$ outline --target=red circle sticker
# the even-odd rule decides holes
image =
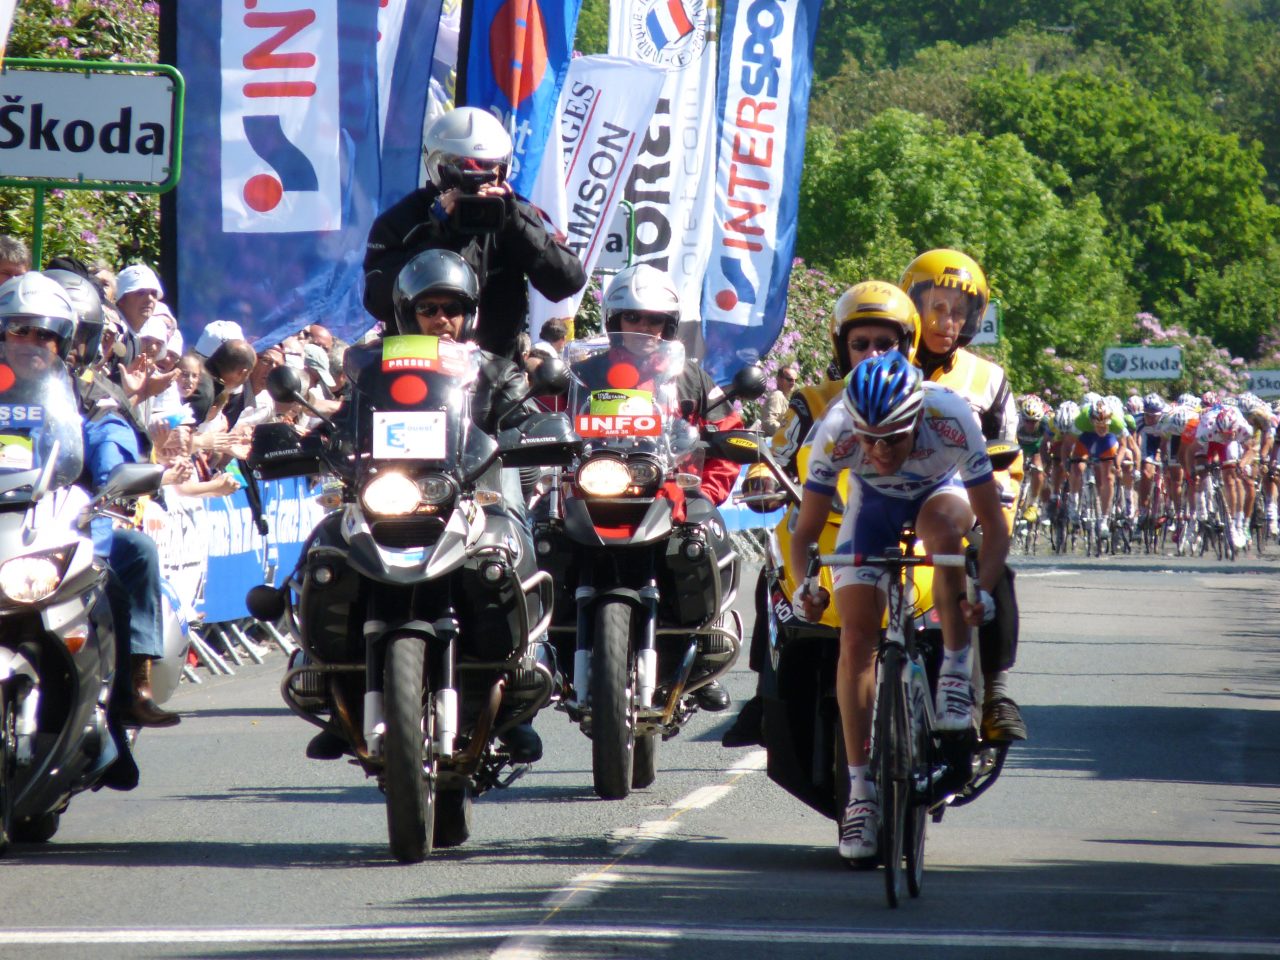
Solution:
[[[428,385],[421,377],[410,375],[404,375],[397,378],[390,386],[390,395],[396,403],[407,406],[419,404],[428,396]]]
[[[617,389],[630,389],[636,387],[640,380],[640,374],[637,368],[629,363],[620,363],[611,367],[608,372],[607,378],[609,385]]]
[[[11,367],[4,363],[0,363],[0,392],[4,392],[11,388],[15,382],[15,375]]]

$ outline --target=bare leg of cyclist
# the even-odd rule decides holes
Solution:
[[[835,600],[841,624],[840,649],[837,667],[836,689],[851,785],[849,802],[841,819],[839,853],[846,858],[857,861],[873,861],[876,854],[879,810],[876,788],[869,775],[869,743],[875,680],[875,655],[884,608],[884,597],[875,585],[853,584],[835,590]]]
[[[941,731],[962,731],[969,728],[973,720],[974,697],[972,679],[973,652],[970,642],[970,632],[963,619],[959,604],[964,582],[964,570],[952,567],[935,567],[933,574],[933,601],[940,620],[944,647],[944,658],[938,685],[937,728]],[[966,500],[954,495],[934,495],[922,505],[916,521],[916,529],[928,552],[936,554],[957,554],[962,552],[963,536],[973,527],[974,515]]]
[[[1113,459],[1105,459],[1096,467],[1099,499],[1099,509],[1102,520],[1103,536],[1109,530],[1109,513],[1114,487],[1115,464]]]

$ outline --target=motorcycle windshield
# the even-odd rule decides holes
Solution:
[[[346,371],[354,389],[357,452],[362,459],[426,461],[451,472],[456,465],[466,472],[467,462],[476,455],[470,448],[470,395],[479,370],[479,350],[473,346],[428,336],[394,336],[347,352]]]
[[[619,447],[658,454],[680,473],[695,477],[700,473],[703,454],[696,429],[680,416],[678,381],[685,368],[685,352],[681,343],[645,334],[619,332],[569,343],[567,353],[573,376],[568,407],[574,418],[575,431],[594,449]]]
[[[11,491],[33,484],[43,470],[53,465],[52,487],[74,484],[82,474],[84,453],[82,420],[70,377],[62,362],[43,346],[0,342],[0,490]]]

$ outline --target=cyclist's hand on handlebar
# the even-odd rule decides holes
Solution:
[[[807,585],[802,583],[793,594],[791,605],[795,614],[802,619],[811,622],[819,621],[830,602],[830,593],[824,588],[819,586],[815,594],[810,591]]]
[[[960,599],[960,605],[962,614],[967,625],[973,627],[981,626],[991,622],[994,618],[996,610],[994,598],[986,591],[979,588],[977,603],[971,603],[966,599]]]

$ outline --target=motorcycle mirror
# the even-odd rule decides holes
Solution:
[[[557,396],[565,393],[569,388],[571,377],[569,366],[565,361],[559,358],[546,358],[536,367],[531,375],[531,385],[534,395],[550,395]]]
[[[746,430],[704,431],[703,438],[707,443],[712,456],[730,461],[742,465],[753,465],[761,459],[761,446],[763,441],[759,433]]]
[[[161,464],[141,463],[121,463],[114,467],[109,474],[105,483],[96,498],[96,502],[105,502],[122,498],[133,497],[154,493],[160,489],[165,467]]]
[[[993,440],[987,442],[987,452],[991,460],[993,469],[997,471],[1008,470],[1021,453],[1021,446],[1001,440]]]
[[[301,378],[296,370],[288,366],[278,366],[268,374],[266,381],[266,388],[274,401],[283,403],[300,402],[301,398],[302,386]]]
[[[750,364],[739,369],[735,374],[732,382],[731,391],[736,398],[744,400],[754,400],[764,395],[767,391],[767,383],[763,369],[758,364]]]

